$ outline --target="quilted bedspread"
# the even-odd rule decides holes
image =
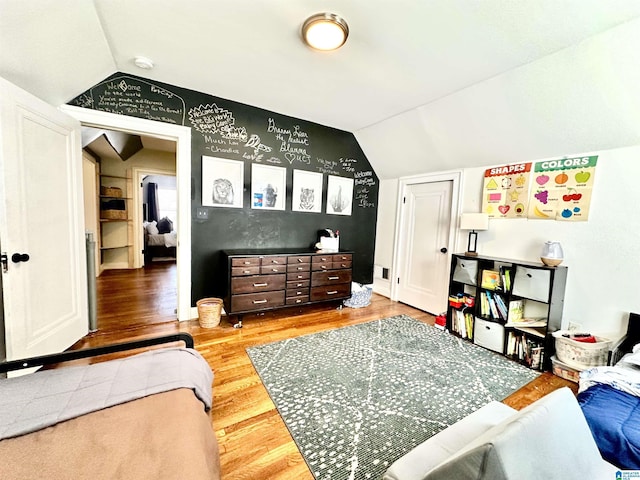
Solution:
[[[164,348],[150,351],[137,355],[90,365],[76,366],[43,371],[20,377],[0,380],[0,440],[26,434],[92,412],[155,394],[182,388],[192,389],[207,411],[211,408],[213,374],[208,364],[196,350],[184,348]]]

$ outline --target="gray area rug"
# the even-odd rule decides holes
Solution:
[[[501,400],[536,377],[538,373],[489,351],[404,315],[393,317],[268,344],[247,349],[249,356],[315,478],[325,480],[380,479],[391,463],[428,438],[493,400]]]

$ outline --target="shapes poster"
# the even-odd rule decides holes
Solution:
[[[587,221],[589,213],[597,156],[587,156],[583,157],[567,158],[537,162],[534,167],[532,186],[529,201],[528,218],[536,219],[570,221]]]
[[[487,214],[492,218],[525,218],[527,210],[529,179],[532,163],[522,163],[491,168],[485,171],[483,186],[482,212]]]

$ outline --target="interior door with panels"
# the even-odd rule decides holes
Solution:
[[[63,351],[88,332],[88,317],[82,181],[82,164],[79,122],[0,78],[0,241],[5,259],[2,270],[7,360]]]

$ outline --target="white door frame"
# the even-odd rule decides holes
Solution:
[[[406,254],[400,246],[405,244],[403,236],[406,232],[406,225],[408,221],[404,216],[403,199],[407,194],[408,187],[415,184],[430,183],[445,181],[452,181],[451,208],[451,220],[449,230],[448,255],[453,254],[452,250],[458,243],[458,237],[459,231],[458,227],[459,210],[462,199],[462,184],[463,170],[454,170],[452,171],[442,172],[431,174],[423,174],[399,178],[396,218],[397,218],[396,227],[394,237],[394,244],[392,265],[393,269],[393,276],[391,284],[391,300],[398,301],[398,279],[400,274],[399,270],[401,263],[400,259]]]
[[[182,321],[191,319],[195,310],[191,308],[191,187],[191,129],[187,127],[88,109],[66,105],[61,105],[59,109],[78,120],[85,126],[128,132],[134,134],[150,136],[170,140],[177,142],[176,149],[176,176],[178,196],[178,223],[180,227],[177,232],[177,266],[178,283],[177,287],[178,299],[178,320]]]

